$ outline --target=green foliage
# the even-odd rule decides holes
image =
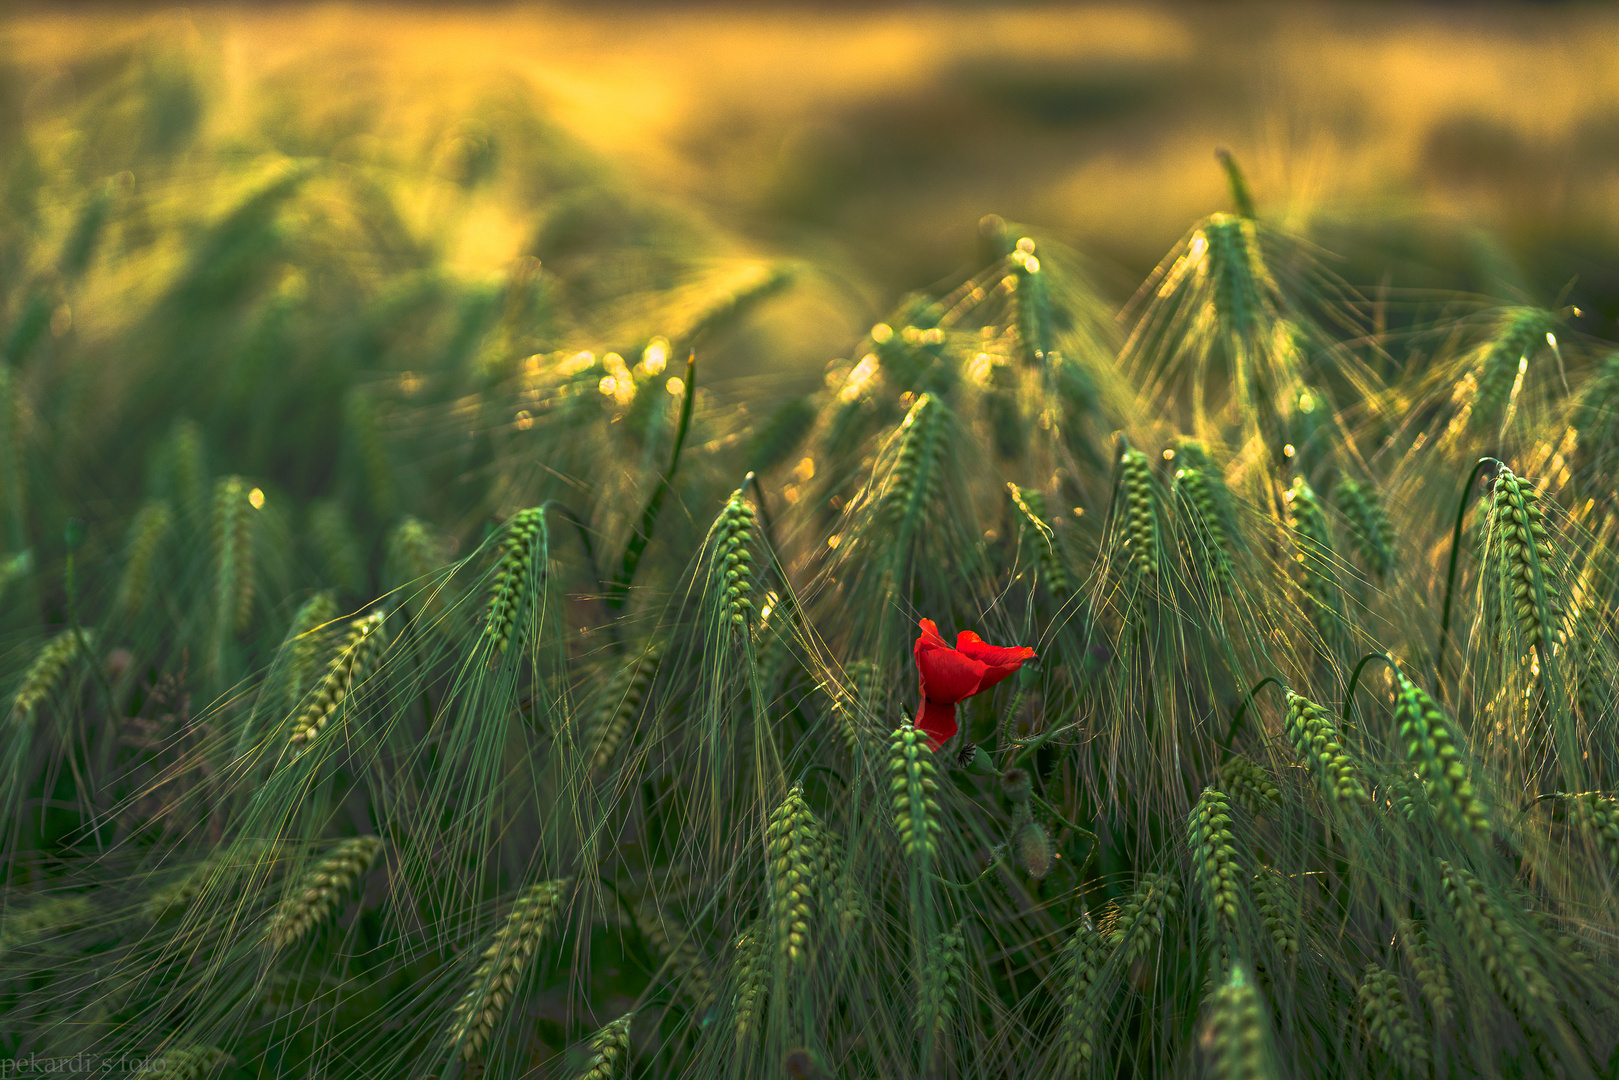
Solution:
[[[0,754],[0,1057],[61,1056],[116,1039],[177,1075],[689,1077],[1365,1076],[1602,1075],[1615,1050],[1619,753],[1615,694],[1614,361],[1541,308],[1437,309],[1385,334],[1304,241],[1265,219],[1228,160],[1238,211],[1197,222],[1118,319],[1077,253],[996,219],[983,257],[933,292],[904,297],[812,394],[796,383],[762,405],[715,361],[735,341],[772,360],[752,312],[806,276],[771,263],[715,260],[723,245],[680,213],[634,192],[516,103],[489,107],[434,135],[430,178],[285,111],[226,146],[202,120],[210,84],[170,56],[150,81],[113,79],[50,124],[0,131],[7,183],[28,196],[1,211],[0,648],[11,718]],[[919,617],[1039,656],[957,707],[962,733],[935,750],[911,719],[920,704],[911,650]],[[465,274],[441,222],[499,207],[531,238],[499,274]],[[145,119],[121,142],[101,128],[109,175],[62,136],[107,111]]]

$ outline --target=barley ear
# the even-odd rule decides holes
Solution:
[[[355,882],[363,877],[382,849],[383,842],[378,836],[361,836],[341,842],[309,871],[271,916],[265,931],[265,938],[272,948],[279,950],[288,948],[300,941],[313,927],[334,913]]]
[[[1499,591],[1497,602],[1509,614],[1529,648],[1557,643],[1562,638],[1557,627],[1559,595],[1559,584],[1554,555],[1537,491],[1501,465],[1495,479],[1489,518],[1489,537],[1500,548],[1494,553]]]
[[[518,621],[533,597],[547,568],[548,538],[545,507],[537,507],[519,511],[508,520],[500,544],[486,608],[484,636],[499,654],[505,652],[518,628]]]
[[[1159,528],[1154,504],[1153,481],[1150,463],[1143,452],[1127,448],[1120,457],[1118,468],[1121,547],[1128,576],[1138,586],[1147,586],[1155,580],[1159,568],[1160,550]]]
[[[501,928],[495,934],[472,978],[472,985],[454,1009],[447,1035],[465,1062],[478,1059],[539,946],[562,912],[571,881],[568,877],[538,883],[523,890]]]
[[[590,1045],[593,1055],[582,1072],[578,1076],[578,1080],[610,1080],[614,1077],[623,1074],[629,1063],[630,1051],[630,1030],[636,1013],[631,1012],[604,1026],[591,1038]]]
[[[1244,965],[1238,962],[1232,964],[1224,984],[1213,994],[1208,1018],[1202,1036],[1202,1044],[1209,1057],[1211,1075],[1218,1080],[1273,1080],[1278,1074],[1270,1055],[1267,1037],[1266,1008]]]
[[[1420,1071],[1429,1061],[1429,1052],[1420,1030],[1406,1003],[1399,975],[1374,963],[1367,963],[1357,993],[1362,1020],[1366,1024],[1370,1038],[1394,1059],[1408,1074]]]
[[[1208,913],[1213,919],[1221,937],[1228,942],[1235,937],[1238,926],[1240,879],[1234,837],[1227,798],[1217,787],[1205,787],[1189,818],[1188,835],[1195,877]]]
[[[817,890],[822,839],[820,824],[803,799],[802,786],[795,785],[771,816],[766,831],[766,850],[770,874],[772,919],[774,924],[778,954],[786,964],[795,965],[802,963],[808,954],[810,931]]]
[[[1538,962],[1524,945],[1519,928],[1504,913],[1476,876],[1444,860],[1439,860],[1442,882],[1448,906],[1469,946],[1503,998],[1521,1017],[1535,1001],[1546,1006],[1554,1004],[1555,995]]]
[[[1062,1017],[1056,1036],[1057,1074],[1063,1078],[1083,1075],[1097,1055],[1097,1024],[1106,1003],[1100,1000],[1100,980],[1107,951],[1102,937],[1087,920],[1075,932],[1065,948],[1064,961],[1066,984],[1062,1000]]]
[[[1120,907],[1112,920],[1107,938],[1108,944],[1120,947],[1123,961],[1127,965],[1155,950],[1163,937],[1165,922],[1176,910],[1180,895],[1180,885],[1171,876],[1149,872],[1141,874],[1131,895]]]
[[[161,1062],[156,1068],[144,1074],[152,1080],[206,1080],[219,1074],[221,1070],[235,1064],[236,1058],[217,1047],[197,1047],[193,1046],[165,1050],[149,1059]]]
[[[1242,755],[1233,755],[1216,769],[1222,784],[1233,800],[1257,817],[1267,816],[1281,806],[1281,793],[1268,771]]]
[[[965,971],[963,924],[959,921],[950,929],[940,934],[936,940],[929,944],[927,958],[922,970],[915,1021],[916,1031],[933,1040],[935,1047],[948,1028],[956,1010]]]
[[[152,586],[153,565],[160,547],[173,526],[173,512],[167,500],[149,500],[138,511],[130,525],[126,545],[127,553],[124,573],[121,579],[115,604],[120,611],[132,615],[137,613],[144,607]]]
[[[889,768],[891,797],[896,827],[907,858],[927,860],[935,853],[939,810],[936,793],[939,785],[938,773],[924,736],[909,721],[895,731],[890,744]]]
[[[81,651],[93,645],[93,631],[69,629],[61,632],[46,643],[25,672],[14,697],[11,712],[13,725],[31,720],[38,707],[62,679],[72,661]]]
[[[1334,718],[1329,712],[1310,700],[1288,690],[1284,729],[1291,744],[1332,799],[1341,805],[1369,806],[1370,798],[1356,765],[1343,746],[1343,738]]]
[[[290,741],[294,753],[302,753],[344,706],[354,691],[370,674],[373,663],[381,651],[386,612],[377,610],[350,623],[344,638],[324,675],[316,685],[304,710],[294,719]]]
[[[1443,822],[1458,834],[1468,831],[1487,836],[1491,828],[1487,812],[1476,794],[1447,718],[1430,696],[1402,673],[1396,672],[1397,690],[1395,720],[1407,760],[1413,764]]]

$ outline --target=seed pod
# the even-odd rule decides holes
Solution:
[[[650,898],[644,898],[634,907],[633,920],[642,934],[668,963],[674,979],[695,1005],[700,1014],[716,1000],[711,980],[701,951],[691,930],[668,915]]]
[[[1342,736],[1331,714],[1310,700],[1288,690],[1287,695],[1288,708],[1284,725],[1288,740],[1320,781],[1330,797],[1339,804],[1370,805],[1370,798],[1356,765],[1344,748]]]
[[[1407,760],[1412,762],[1443,822],[1459,834],[1469,830],[1487,836],[1491,827],[1484,806],[1476,796],[1447,719],[1430,696],[1401,673],[1396,672],[1397,690],[1395,718]]]
[[[1024,822],[1017,832],[1016,843],[1019,861],[1032,878],[1040,880],[1048,874],[1053,864],[1054,848],[1050,835],[1041,823],[1032,819]]]
[[[938,775],[924,736],[907,721],[893,735],[889,757],[890,789],[897,830],[906,856],[915,859],[928,859],[935,852],[939,810],[937,801]]]
[[[1215,786],[1205,788],[1189,818],[1189,842],[1193,856],[1193,870],[1209,914],[1213,917],[1221,934],[1229,938],[1237,934],[1240,881],[1234,836],[1226,796]]]
[[[594,1053],[577,1080],[609,1080],[620,1072],[620,1064],[627,1065],[630,1052],[630,1030],[635,1014],[631,1012],[603,1027],[591,1038],[590,1047]]]
[[[362,836],[343,841],[309,871],[271,916],[265,931],[265,939],[273,949],[285,949],[297,943],[317,924],[333,914],[353,884],[367,872],[382,848],[383,842],[378,836]]]
[[[1429,1053],[1418,1026],[1406,1004],[1398,975],[1374,963],[1367,963],[1357,994],[1362,1020],[1366,1023],[1370,1038],[1400,1064],[1407,1073],[1415,1072],[1429,1062]]]
[[[462,1059],[470,1062],[479,1056],[541,942],[560,915],[572,880],[563,878],[543,882],[527,887],[518,898],[504,924],[496,933],[473,976],[471,987],[455,1007],[448,1034],[452,1046],[458,1046]]]
[[[779,956],[784,962],[794,965],[801,963],[808,954],[811,924],[821,858],[821,827],[804,800],[801,785],[795,785],[771,816],[766,831],[766,848],[771,884],[771,908]]]
[[[1233,755],[1220,765],[1217,771],[1223,786],[1237,803],[1256,816],[1265,816],[1281,806],[1281,794],[1267,770],[1241,755]]]

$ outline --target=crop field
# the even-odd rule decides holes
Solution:
[[[1394,14],[1381,7],[770,10],[262,7],[175,13],[41,8],[0,17],[0,524],[0,1076],[880,1080],[1619,1077],[1619,182],[1619,18],[1602,8]]]

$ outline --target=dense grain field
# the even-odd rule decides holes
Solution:
[[[1605,10],[1154,9],[730,12],[352,7],[12,14],[0,81],[0,932],[0,1073],[125,1070],[170,1077],[1612,1077],[1619,1074],[1619,701],[1614,700],[1619,360],[1613,338],[1618,89]]]

